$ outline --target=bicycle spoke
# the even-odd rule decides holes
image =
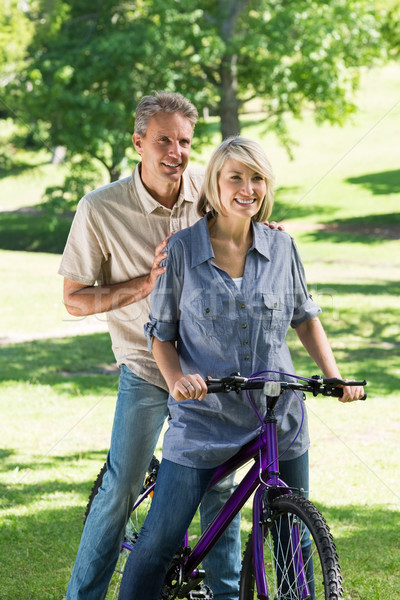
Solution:
[[[265,523],[264,538],[264,568],[270,600],[338,600],[342,598],[341,576],[334,544],[328,528],[318,510],[306,499],[293,495],[279,497],[273,502]],[[254,600],[258,598],[254,576],[252,535],[250,536],[244,556],[240,589],[240,600]]]

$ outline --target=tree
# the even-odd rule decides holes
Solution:
[[[186,84],[193,94],[202,90],[221,119],[221,132],[223,137],[240,132],[240,115],[247,103],[256,98],[260,100],[266,123],[285,138],[285,117],[288,113],[299,117],[304,107],[313,108],[316,119],[342,123],[350,112],[354,111],[353,94],[358,82],[358,66],[371,64],[381,51],[379,25],[375,16],[374,7],[369,0],[332,0],[328,3],[320,0],[204,0],[196,3],[195,20],[189,6],[171,9],[171,2],[163,3],[163,21],[164,39],[173,40],[182,32],[184,52],[180,57],[171,44],[168,48],[167,63],[175,64],[176,75],[174,84],[179,88]]]
[[[379,29],[369,0],[267,0],[206,0],[179,2],[175,0],[100,0],[87,4],[77,0],[38,0],[29,13],[36,32],[30,48],[30,58],[12,84],[15,102],[25,119],[46,124],[46,134],[50,145],[65,145],[70,156],[94,157],[105,166],[112,181],[120,176],[122,162],[131,143],[132,111],[142,96],[155,89],[179,91],[191,99],[201,111],[206,107],[220,117],[222,138],[240,132],[240,118],[249,101],[257,99],[267,128],[276,130],[283,141],[287,141],[285,122],[288,113],[299,117],[305,107],[314,109],[315,119],[341,123],[355,108],[351,97],[358,80],[357,66],[371,63],[379,53]],[[197,138],[205,133],[199,124]]]
[[[35,37],[31,47],[31,59],[18,79],[13,81],[14,96],[20,111],[34,122],[43,121],[47,123],[47,139],[51,146],[61,145],[66,147],[70,157],[78,154],[97,159],[106,167],[112,182],[120,176],[121,166],[129,140],[129,133],[132,127],[132,107],[143,92],[139,77],[150,54],[151,46],[147,38],[147,29],[137,25],[135,10],[124,10],[120,3],[111,1],[97,2],[95,6],[87,5],[79,0],[55,0],[39,4],[37,12],[31,14],[35,27]]]

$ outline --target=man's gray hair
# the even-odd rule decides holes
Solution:
[[[136,110],[135,123],[134,132],[139,134],[143,137],[145,136],[149,119],[156,114],[160,112],[173,113],[179,112],[191,122],[193,129],[198,119],[198,112],[195,106],[186,98],[182,94],[164,91],[158,91],[151,95],[144,96],[139,103]]]

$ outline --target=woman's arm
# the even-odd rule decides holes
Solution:
[[[190,374],[183,376],[177,351],[174,343],[170,341],[161,341],[157,338],[153,338],[152,349],[155,360],[168,386],[171,396],[178,401],[193,399],[203,400],[207,392],[207,387],[205,382],[199,374]]]
[[[296,332],[301,342],[311,357],[321,370],[325,377],[336,377],[342,379],[341,375],[339,370],[326,334],[318,317],[314,317],[302,323],[296,328]],[[347,402],[357,400],[365,394],[362,386],[343,386],[343,395],[340,401]]]

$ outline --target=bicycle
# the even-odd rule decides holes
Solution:
[[[277,421],[274,415],[275,406],[284,391],[291,390],[296,394],[304,412],[303,400],[307,392],[316,395],[339,397],[343,394],[340,385],[367,385],[366,381],[344,381],[336,378],[326,379],[316,376],[309,378],[274,372],[264,372],[248,379],[235,374],[219,379],[207,379],[208,392],[236,392],[245,391],[253,410],[257,411],[250,395],[250,390],[262,389],[266,398],[267,411],[264,418],[258,415],[263,425],[260,435],[244,446],[234,456],[219,467],[210,483],[210,487],[251,460],[255,460],[229,499],[191,550],[188,544],[188,533],[179,551],[174,557],[166,577],[160,600],[171,600],[175,598],[186,598],[190,600],[213,600],[212,591],[202,582],[206,573],[200,567],[202,560],[218,540],[233,519],[253,494],[253,526],[244,551],[240,581],[239,600],[320,600],[339,600],[343,597],[342,580],[337,552],[330,530],[319,510],[297,490],[291,490],[279,476],[279,458],[277,436]],[[145,487],[132,512],[133,533],[128,532],[120,550],[125,554],[131,550],[138,534],[140,521],[139,512],[144,503],[148,501],[156,484],[157,466],[153,466],[145,482]],[[272,373],[296,379],[296,381],[275,381],[263,374]]]

